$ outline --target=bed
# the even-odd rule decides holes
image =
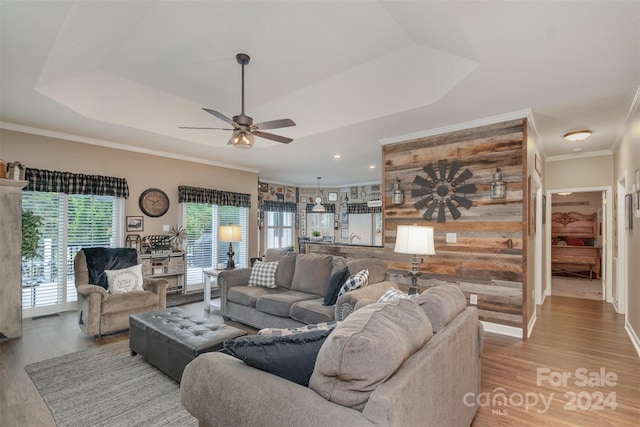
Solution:
[[[551,223],[552,247],[551,251],[552,265],[552,274],[593,279],[600,279],[601,261],[601,249],[597,244],[597,214],[582,214],[575,212],[558,212],[552,214]]]

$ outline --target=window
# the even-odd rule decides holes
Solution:
[[[321,236],[333,236],[334,215],[333,213],[308,213],[307,216],[307,223],[310,236],[315,231],[319,231],[321,234]]]
[[[271,212],[267,211],[265,214],[265,235],[266,249],[273,248],[289,248],[293,246],[293,237],[294,233],[293,229],[294,213],[290,212]]]
[[[248,208],[196,203],[181,203],[183,225],[186,229],[186,240],[185,247],[187,262],[186,286],[204,283],[202,270],[214,268],[221,263],[227,263],[229,242],[218,242],[218,229],[219,225],[236,224],[241,226],[242,242],[233,242],[234,258],[237,267],[243,267],[247,265],[247,238]]]
[[[23,261],[22,290],[23,296],[22,301],[24,317],[49,314],[74,308],[73,302],[77,300],[74,279],[74,270],[73,261],[76,254],[82,247],[114,247],[119,246],[118,236],[121,236],[122,212],[122,199],[110,196],[68,195],[61,193],[24,191],[22,201],[24,210],[30,210],[44,218],[44,222],[40,230],[42,235],[38,250],[38,255],[34,260]]]

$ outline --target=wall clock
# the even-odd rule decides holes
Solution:
[[[437,169],[430,163],[422,168],[427,174],[426,178],[416,174],[413,182],[422,188],[412,189],[411,196],[422,198],[413,204],[417,211],[427,207],[422,217],[431,222],[437,209],[437,222],[446,222],[446,210],[448,210],[454,220],[461,216],[459,205],[469,210],[472,205],[472,201],[466,198],[466,194],[473,194],[477,191],[475,184],[463,184],[466,180],[472,177],[473,173],[467,168],[463,171],[458,173],[462,167],[462,162],[454,160],[449,167],[448,160],[438,160]]]
[[[146,190],[140,195],[139,202],[139,207],[145,215],[152,217],[159,217],[164,215],[168,211],[170,204],[167,194],[161,190],[156,188],[151,188]]]

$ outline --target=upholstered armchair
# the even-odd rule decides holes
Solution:
[[[120,270],[140,264],[137,252],[134,248],[84,248],[78,252],[74,260],[75,285],[78,298],[78,325],[86,335],[103,335],[129,329],[129,315],[166,308],[166,296],[167,280],[143,278],[143,290],[117,294],[108,291],[109,286],[105,270]]]

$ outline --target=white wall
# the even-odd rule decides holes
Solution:
[[[614,170],[613,175],[615,180],[624,175],[626,186],[626,194],[631,193],[631,187],[635,179],[635,170],[640,168],[640,85],[636,91],[635,97],[630,110],[629,119],[626,124],[626,129],[620,142],[615,149],[613,163]],[[640,352],[640,306],[640,219],[636,218],[633,222],[633,230],[626,230],[626,247],[629,261],[627,275],[628,279],[627,296],[626,301],[627,305],[626,316],[627,330],[633,341],[639,354]],[[625,197],[621,193],[616,197]]]

